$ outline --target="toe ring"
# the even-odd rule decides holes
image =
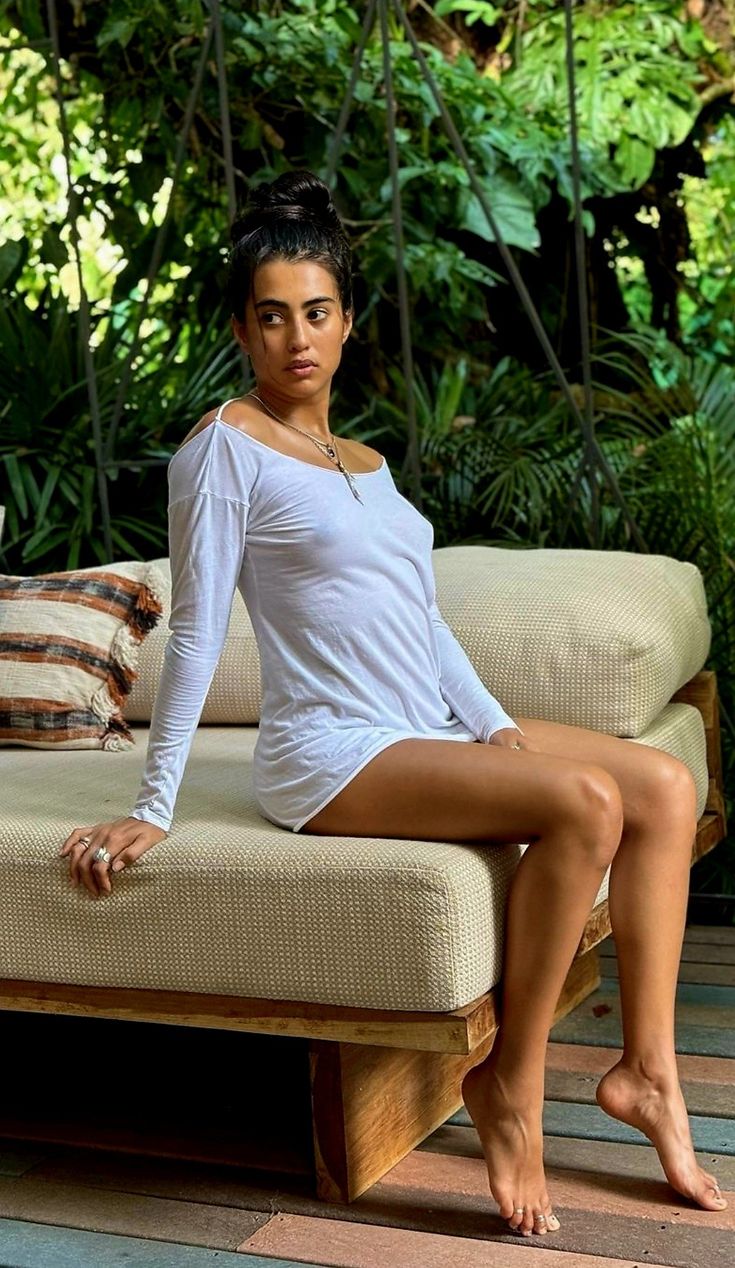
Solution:
[[[518,1208],[514,1208],[514,1214],[524,1214],[525,1212],[525,1207],[522,1207]]]
[[[539,1214],[535,1216],[535,1222],[540,1222],[547,1223],[547,1218],[544,1214]]]

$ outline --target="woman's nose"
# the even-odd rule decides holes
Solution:
[[[290,336],[290,344],[292,348],[299,349],[308,345],[308,339],[306,335],[306,328],[301,322],[295,322],[292,328]]]

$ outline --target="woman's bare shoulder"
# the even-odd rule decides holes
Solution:
[[[227,411],[227,424],[248,432],[258,438],[263,427],[259,428],[259,417],[257,412],[253,407],[238,400],[228,403]],[[214,422],[219,412],[219,408],[214,408],[203,415],[200,419],[190,430],[180,443],[177,449],[180,449]]]

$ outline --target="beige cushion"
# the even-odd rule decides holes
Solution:
[[[439,608],[485,683],[512,716],[529,716],[570,723],[616,735],[637,736],[659,713],[674,693],[704,665],[711,640],[702,576],[694,565],[659,556],[577,550],[510,550],[481,546],[454,546],[433,551]],[[261,705],[260,660],[250,619],[240,593],[236,593],[225,647],[205,704],[201,720],[212,723],[257,723]],[[164,619],[147,639],[140,659],[139,675],[124,710],[128,720],[148,722],[163,661],[170,604],[170,571],[166,559],[159,561],[169,582],[164,597]]]
[[[140,647],[149,629],[161,618],[161,606],[156,594],[162,583],[159,570],[152,564],[133,561],[30,577],[0,575],[0,743],[48,748],[125,748],[133,742],[121,710],[136,670]]]
[[[242,596],[237,590],[234,599],[226,642],[203,708],[201,722],[215,724],[254,724],[259,721],[262,699],[259,653],[251,621]],[[138,665],[138,675],[125,706],[125,716],[128,721],[150,721],[155,694],[162,669],[165,648],[169,635],[168,625],[171,603],[171,577],[168,557],[154,561],[164,580],[162,595],[163,617],[158,628],[149,634]]]
[[[696,566],[663,556],[581,550],[514,550],[458,545],[433,552],[438,601],[442,614],[460,641],[486,685],[513,717],[535,717],[583,726],[609,734],[632,737],[641,735],[679,688],[704,666],[711,642],[703,580]]]
[[[258,814],[251,793],[251,760],[257,728],[202,728],[196,733],[171,835],[117,881],[112,898],[95,901],[69,885],[67,864],[56,855],[70,829],[119,814],[137,791],[146,734],[141,728],[136,750],[123,753],[10,750],[3,756],[6,790],[0,829],[0,960],[3,976],[74,983],[174,989],[390,1009],[447,1010],[463,1006],[493,986],[500,975],[503,913],[508,886],[520,852],[518,847],[373,838],[302,836],[277,827]],[[640,741],[660,744],[689,763],[697,780],[700,812],[706,796],[705,742],[701,716],[690,705],[670,705]]]

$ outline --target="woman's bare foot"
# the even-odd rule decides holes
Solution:
[[[513,1230],[527,1236],[534,1232],[540,1234],[558,1231],[560,1224],[552,1210],[546,1186],[542,1155],[542,1117],[543,1093],[535,1106],[531,1104],[533,1098],[510,1086],[508,1081],[497,1073],[492,1053],[483,1063],[472,1068],[464,1078],[461,1090],[464,1103],[478,1132],[487,1166],[491,1191],[500,1208],[501,1217],[507,1220]]]
[[[696,1161],[687,1112],[676,1071],[652,1072],[633,1067],[621,1060],[601,1080],[596,1093],[597,1102],[607,1114],[643,1132],[655,1147],[667,1178],[672,1187],[707,1210],[719,1211],[727,1206],[715,1178],[703,1170]]]

